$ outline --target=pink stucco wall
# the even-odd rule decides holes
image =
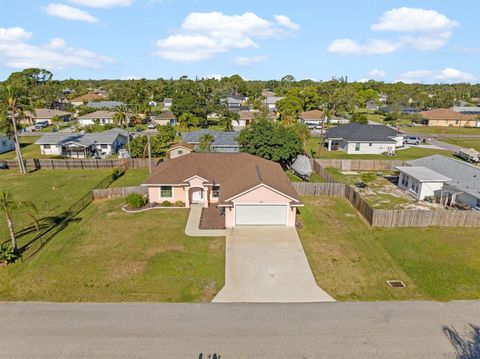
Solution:
[[[181,201],[185,203],[186,199],[186,196],[184,187],[173,187],[173,198],[161,198],[160,195],[160,189],[159,185],[154,187],[149,187],[148,195],[149,201],[150,203],[157,202],[155,203],[160,203],[164,201],[168,201],[172,203],[176,202],[177,201]]]

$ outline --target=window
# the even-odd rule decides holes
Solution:
[[[178,155],[182,155],[183,154],[183,150],[177,150]]]
[[[46,145],[43,145],[44,149],[49,149],[52,147],[48,144],[44,144]]]
[[[415,180],[413,180],[411,186],[411,191],[417,194],[418,194],[419,186],[419,182]]]
[[[360,151],[360,143],[355,143],[355,151]]]
[[[6,147],[7,146],[7,142],[6,141],[2,141],[2,147]]]
[[[173,191],[172,186],[161,186],[160,189],[160,197],[163,198],[172,198],[173,196]]]
[[[102,144],[101,147],[103,149],[108,149],[108,145],[106,144]]]
[[[401,180],[401,184],[406,187],[408,186],[409,176],[404,174],[403,175]]]
[[[217,186],[212,186],[212,197],[215,198],[219,198],[220,194],[220,186],[216,185]]]
[[[369,143],[369,146],[372,147],[373,143]]]

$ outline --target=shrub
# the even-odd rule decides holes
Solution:
[[[128,195],[126,199],[128,206],[131,208],[137,209],[142,207],[145,206],[146,202],[146,199],[140,194],[133,193],[133,194]]]
[[[6,265],[10,263],[14,263],[15,261],[21,257],[21,255],[20,254],[15,252],[10,248],[8,243],[4,243],[4,244],[0,246],[0,263]]]
[[[179,207],[185,207],[185,203],[184,202],[179,200],[180,201],[176,201],[174,204],[174,206]]]
[[[171,205],[172,204],[168,201],[163,201],[161,204],[162,207],[170,207]]]
[[[123,172],[118,168],[114,168],[112,172],[111,177],[112,181],[114,181],[119,178],[123,175]]]

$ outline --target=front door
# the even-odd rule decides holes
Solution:
[[[203,190],[200,189],[196,189],[192,194],[192,202],[195,203],[203,203]]]

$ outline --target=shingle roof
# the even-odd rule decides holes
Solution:
[[[26,115],[34,119],[36,118],[39,119],[50,119],[54,117],[54,116],[58,116],[63,117],[61,116],[71,115],[71,113],[63,111],[49,109],[41,108],[37,108],[39,109],[35,109],[35,113],[29,112],[31,111],[26,111]]]
[[[451,180],[446,182],[448,184],[475,197],[480,198],[480,168],[458,160],[440,155],[434,155],[410,161],[405,162],[411,166],[420,166],[428,168],[445,176],[451,178]]]
[[[350,124],[341,125],[327,130],[326,138],[342,139],[346,141],[376,142],[397,142],[392,137],[398,136],[399,132],[387,126],[381,125],[363,125],[356,123],[348,123]]]
[[[97,101],[95,102],[92,101],[88,102],[87,106],[93,108],[113,108],[126,105],[122,102],[116,101]]]
[[[445,108],[436,108],[438,109],[434,109],[427,111],[425,111],[421,112],[422,117],[429,120],[466,120],[475,118],[475,115],[465,115],[461,113],[453,111],[453,110]]]
[[[182,141],[182,142],[177,143],[170,146],[169,151],[173,150],[173,149],[181,147],[186,148],[192,150],[194,150],[195,146],[193,145]]]
[[[92,113],[91,113],[78,117],[78,119],[101,119],[112,118],[115,113],[116,112],[110,111],[96,111]]]
[[[116,128],[105,131],[96,133],[87,133],[83,134],[79,133],[66,133],[56,132],[46,133],[39,139],[34,143],[41,145],[45,144],[54,145],[62,145],[70,142],[74,142],[85,146],[89,146],[93,144],[112,144],[116,139],[119,135],[128,136],[127,132]]]
[[[453,111],[465,114],[479,115],[480,113],[480,107],[478,106],[455,106],[451,108]]]
[[[168,111],[164,111],[159,114],[160,115],[151,116],[151,119],[154,120],[167,120],[176,119],[176,116],[172,113],[174,112]]]
[[[421,182],[446,182],[452,179],[428,168],[420,166],[399,166],[395,168],[413,177]]]
[[[216,147],[229,146],[227,147],[235,146],[239,146],[236,139],[240,132],[227,132],[217,131],[206,129],[201,130],[187,133],[183,137],[183,141],[192,144],[196,144],[200,143],[200,139],[203,135],[208,134],[212,135],[214,137],[214,141],[212,143],[212,147]]]
[[[324,119],[325,115],[323,111],[319,110],[310,110],[312,111],[308,111],[300,113],[299,116],[301,118],[304,120],[320,120]]]
[[[69,101],[74,102],[85,102],[103,99],[103,97],[97,94],[93,93],[89,93],[78,97],[71,100]]]
[[[230,198],[261,184],[264,184],[300,202],[300,198],[288,180],[288,178],[279,164],[268,160],[245,153],[192,153],[162,162],[154,168],[152,173],[143,183],[156,185],[167,184],[171,185],[183,183],[187,179],[197,175],[212,183],[220,185],[220,195],[219,202],[223,203]]]
[[[239,115],[241,120],[253,120],[258,113],[259,112],[249,111],[245,111],[243,110],[238,112]]]

